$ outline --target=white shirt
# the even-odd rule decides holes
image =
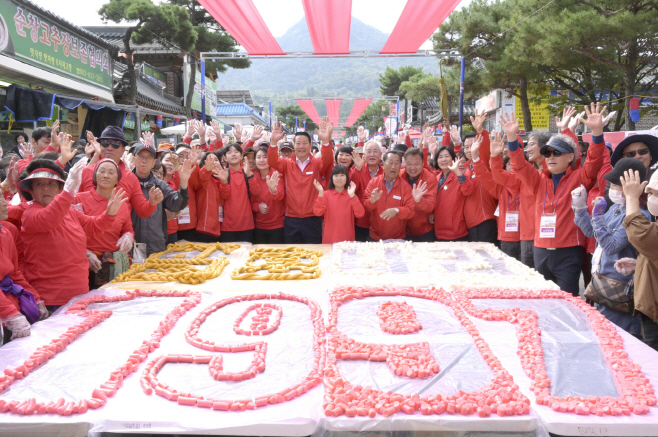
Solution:
[[[305,162],[300,161],[299,158],[296,158],[296,162],[302,172],[303,172],[305,168],[310,162],[310,155],[306,160]]]

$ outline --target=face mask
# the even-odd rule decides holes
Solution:
[[[647,202],[647,206],[649,211],[652,215],[658,215],[658,197],[654,195],[650,195],[648,198]]]
[[[618,190],[612,190],[612,189],[608,192],[610,200],[614,203],[620,205],[625,205],[626,203],[626,199],[623,195],[622,191]]]

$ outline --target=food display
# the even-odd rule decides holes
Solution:
[[[245,265],[234,270],[231,275],[231,279],[236,280],[294,280],[315,279],[320,277],[321,272],[318,266],[322,251],[318,250],[314,251],[304,249],[297,247],[292,246],[285,248],[254,248],[249,253],[249,258],[246,260]],[[267,273],[258,273],[262,271],[267,271]],[[308,262],[304,262],[303,259],[308,259]]]

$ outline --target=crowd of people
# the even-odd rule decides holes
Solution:
[[[234,126],[232,142],[215,122],[209,126],[192,119],[181,144],[154,143],[153,133],[143,134],[140,142],[128,143],[120,127],[108,126],[97,139],[88,131],[84,140],[75,143],[69,135],[58,132],[58,123],[17,137],[18,145],[4,160],[0,220],[0,289],[0,317],[5,327],[5,341],[30,334],[30,324],[42,319],[74,297],[106,283],[127,269],[133,260],[165,249],[167,244],[181,240],[205,242],[251,242],[255,244],[308,244],[405,239],[417,242],[450,241],[490,242],[559,285],[560,289],[579,296],[581,272],[586,286],[584,295],[612,321],[658,350],[658,294],[652,288],[654,276],[658,281],[658,235],[653,220],[658,211],[658,178],[651,167],[658,161],[658,138],[647,135],[629,136],[613,150],[605,144],[603,134],[605,108],[592,104],[580,116],[570,107],[556,120],[560,133],[531,132],[524,147],[517,121],[507,116],[500,119],[503,131],[490,135],[484,127],[486,116],[478,113],[471,120],[474,133],[464,135],[447,124],[440,145],[431,127],[425,125],[417,148],[403,131],[388,148],[376,139],[367,139],[363,128],[359,128],[356,148],[332,142],[333,125],[324,117],[317,131],[318,145],[308,132],[295,132],[292,142],[286,140],[282,126],[276,122],[267,133],[258,125],[248,132],[239,125]],[[580,122],[592,132],[591,144],[581,143],[573,132]]]

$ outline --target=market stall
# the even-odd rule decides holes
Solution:
[[[5,369],[0,384],[0,433],[31,435],[59,431],[71,436],[99,432],[182,433],[240,435],[328,435],[334,432],[371,431],[450,432],[454,435],[495,432],[525,435],[658,435],[654,388],[658,381],[658,354],[600,317],[598,311],[562,292],[492,247],[484,244],[416,244],[394,241],[367,245],[302,246],[296,249],[254,246],[210,254],[211,259],[227,258],[220,274],[199,284],[132,280],[108,284],[106,288],[75,298],[50,318],[33,326],[32,336],[9,343],[0,349],[0,369]],[[199,256],[199,250],[163,254],[169,265]],[[237,278],[250,273],[261,275],[304,274],[306,278],[297,280]],[[154,266],[150,273],[168,274],[165,267]]]

